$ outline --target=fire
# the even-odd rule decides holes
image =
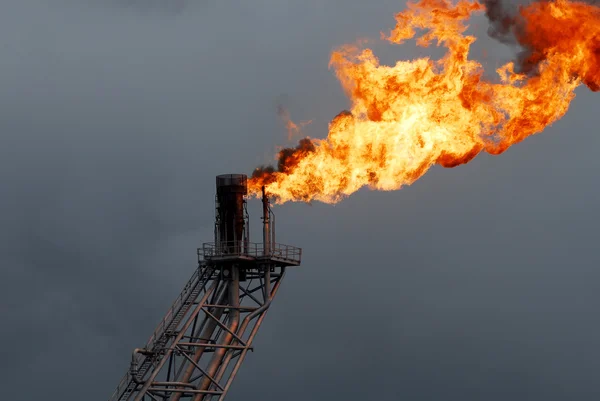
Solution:
[[[298,122],[300,123],[295,123],[291,118],[289,111],[280,105],[278,108],[277,113],[282,120],[285,125],[285,127],[288,132],[288,140],[290,140],[294,137],[298,137],[301,132],[303,127],[312,123],[312,120],[304,121]]]
[[[278,168],[257,168],[249,184],[251,194],[258,194],[262,186],[281,203],[288,201],[317,201],[335,203],[365,186],[378,190],[397,190],[416,181],[434,164],[451,168],[468,162],[482,151],[496,155],[560,119],[566,113],[577,86],[584,84],[594,91],[600,90],[600,6],[564,0],[536,2],[521,8],[518,15],[504,21],[526,54],[518,63],[509,63],[498,69],[497,81],[485,80],[483,64],[468,58],[470,46],[477,38],[466,34],[468,20],[472,14],[485,11],[485,5],[474,1],[421,0],[396,15],[396,26],[385,39],[398,45],[417,36],[417,44],[425,47],[434,42],[447,50],[439,61],[426,58],[398,62],[392,66],[381,65],[371,50],[347,44],[333,52],[329,63],[351,101],[351,109],[341,113],[331,121],[326,139],[302,139],[297,148],[280,150]]]

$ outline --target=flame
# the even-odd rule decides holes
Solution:
[[[277,113],[282,120],[285,125],[285,127],[288,132],[288,140],[289,140],[300,135],[303,127],[312,123],[312,120],[303,121],[296,123],[292,120],[289,111],[281,105],[278,108]]]
[[[396,26],[385,39],[399,45],[420,33],[415,42],[425,48],[433,42],[447,49],[440,61],[427,58],[398,62],[392,66],[381,65],[371,50],[352,45],[343,46],[332,53],[330,64],[351,101],[351,109],[341,113],[330,121],[327,139],[302,138],[297,148],[280,150],[278,168],[258,168],[249,181],[250,194],[258,194],[262,185],[280,203],[288,201],[317,201],[335,203],[365,186],[378,190],[396,190],[417,180],[434,164],[451,168],[468,162],[482,151],[496,155],[561,118],[567,111],[576,88],[583,83],[594,91],[600,90],[600,8],[589,4],[564,0],[536,2],[521,8],[511,23],[512,32],[527,55],[518,63],[508,63],[497,70],[498,80],[485,80],[483,65],[468,58],[470,46],[477,38],[466,34],[468,20],[472,14],[485,11],[485,6],[475,1],[422,0],[416,3],[408,3],[406,10],[396,15]]]

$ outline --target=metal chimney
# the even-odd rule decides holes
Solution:
[[[217,247],[221,252],[234,253],[240,253],[242,248],[243,241],[247,240],[247,231],[248,229],[245,197],[248,193],[247,184],[247,176],[243,174],[225,174],[216,177],[216,231],[215,240]]]

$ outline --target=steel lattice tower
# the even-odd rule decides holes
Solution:
[[[198,251],[198,267],[145,346],[134,350],[130,367],[108,401],[178,401],[183,398],[198,401],[220,401],[224,399],[248,351],[252,349],[252,342],[279,288],[287,267],[300,265],[301,249],[275,243],[274,216],[263,188],[263,243],[249,242],[249,224],[246,206],[247,176],[239,174],[217,176],[215,239],[213,243],[205,243]]]

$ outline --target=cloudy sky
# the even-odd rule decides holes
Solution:
[[[349,105],[327,64],[331,49],[359,38],[374,38],[394,25],[393,14],[403,9],[403,1],[315,0],[296,1],[130,0],[2,0],[0,18],[0,288],[1,398],[13,401],[107,400],[125,371],[133,348],[143,345],[196,266],[196,246],[211,239],[215,174],[249,172],[255,165],[271,161],[276,145],[290,144],[276,109],[282,103],[296,120],[313,120],[305,134],[323,138],[328,120]],[[582,87],[567,116],[553,126],[498,157],[482,155],[468,165],[450,170],[435,168],[413,186],[394,192],[361,191],[337,206],[290,204],[277,208],[279,241],[304,247],[303,267],[290,272],[229,395],[229,400],[423,400],[514,401],[591,400],[600,397],[596,374],[600,368],[600,323],[596,321],[600,279],[598,241],[599,168],[598,98]],[[486,38],[486,21],[479,17],[471,28],[481,36],[474,53],[487,53],[491,69],[512,51]],[[375,43],[375,48],[385,62],[426,54],[413,46],[393,47]],[[259,205],[251,204],[257,227]]]

